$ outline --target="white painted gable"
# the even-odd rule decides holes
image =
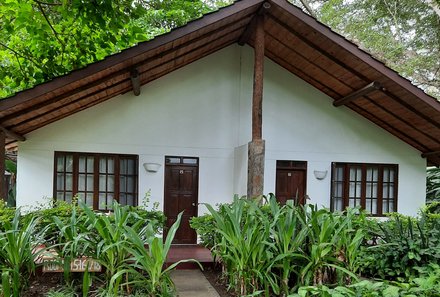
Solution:
[[[199,202],[218,203],[231,201],[233,194],[246,195],[247,167],[247,145],[251,137],[251,111],[253,72],[253,53],[252,48],[233,45],[141,87],[141,96],[136,97],[131,92],[117,97],[44,127],[27,135],[27,141],[19,144],[17,201],[19,205],[33,205],[44,197],[53,197],[54,151],[60,151],[139,154],[139,205],[146,191],[151,190],[151,200],[163,204],[164,186],[164,156],[169,155],[200,157],[199,178]],[[266,141],[265,193],[275,192],[276,160],[300,160],[308,162],[307,191],[312,203],[328,207],[330,202],[331,162],[387,163],[399,165],[398,211],[407,214],[416,214],[418,208],[424,203],[425,191],[425,160],[420,157],[420,152],[345,107],[336,108],[332,106],[333,100],[271,61],[266,59],[265,70],[263,116],[263,137]],[[142,166],[146,161],[163,165],[157,173],[146,172]],[[326,170],[330,173],[322,180],[317,180],[312,173],[316,170]],[[199,213],[204,212],[204,207],[200,206]]]

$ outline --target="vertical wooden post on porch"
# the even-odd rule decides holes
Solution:
[[[257,16],[254,50],[254,76],[253,89],[252,112],[252,140],[248,145],[248,188],[247,193],[249,198],[255,197],[263,194],[264,176],[265,143],[262,137],[262,112],[263,90],[264,62],[265,39],[264,24],[264,13],[262,13]]]
[[[0,199],[7,200],[6,186],[5,179],[5,140],[6,136],[4,132],[0,129]]]

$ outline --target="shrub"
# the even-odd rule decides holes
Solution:
[[[377,239],[377,245],[367,248],[362,256],[362,271],[366,276],[379,277],[385,279],[406,281],[418,274],[414,267],[419,267],[427,265],[429,263],[439,263],[440,259],[440,229],[439,220],[428,219],[424,216],[417,219],[400,215],[392,215],[388,221],[382,222],[378,222],[379,230],[374,235]]]
[[[16,209],[12,220],[3,222],[3,229],[0,233],[0,266],[2,282],[3,296],[20,296],[22,289],[27,285],[29,277],[35,270],[35,261],[39,255],[39,252],[35,252],[33,249],[41,243],[44,231],[36,232],[37,219],[34,217],[22,217],[19,209]]]

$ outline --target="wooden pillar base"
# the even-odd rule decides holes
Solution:
[[[248,143],[248,187],[247,194],[248,198],[252,198],[258,196],[263,195],[264,179],[264,172],[265,150],[265,140],[254,140]]]

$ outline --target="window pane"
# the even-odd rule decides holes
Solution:
[[[390,176],[389,177],[390,182],[394,182],[394,178],[395,172],[394,168],[390,168],[389,171]]]
[[[110,173],[114,173],[114,159],[112,158],[108,158],[107,161],[107,172]]]
[[[383,170],[383,180],[384,182],[388,182],[390,180],[389,177],[389,170],[386,166]]]
[[[66,202],[71,203],[72,201],[72,196],[73,198],[72,192],[66,192],[65,195],[65,200]]]
[[[127,176],[127,189],[126,193],[127,192],[133,193],[134,191],[134,177],[129,176],[128,178]]]
[[[107,178],[107,191],[110,192],[114,192],[114,176],[112,175],[108,175]]]
[[[86,202],[85,200],[86,205],[91,206],[93,206],[93,193],[87,193],[86,196]]]
[[[337,211],[342,211],[343,209],[343,207],[342,198],[334,198],[334,204],[335,202],[334,209]]]
[[[94,157],[90,156],[88,157],[87,158],[87,172],[89,173],[93,173],[94,171]]]
[[[122,174],[126,174],[127,172],[127,159],[120,159],[120,173]]]
[[[99,191],[104,191],[102,192],[106,191],[106,175],[100,175],[99,178]]]
[[[66,155],[66,163],[65,172],[73,172],[73,156],[71,155]]]
[[[85,196],[85,194],[83,192],[79,192],[76,194],[78,198],[78,202],[85,202],[84,198]]]
[[[126,192],[126,177],[124,176],[120,176],[120,185],[119,183],[120,192]]]
[[[63,172],[64,170],[64,163],[65,159],[64,156],[58,156],[57,159],[57,171],[59,172]]]
[[[98,200],[99,205],[99,209],[103,210],[107,209],[106,206],[107,206],[106,201],[106,194],[104,193],[100,193],[99,196],[99,202]]]
[[[179,164],[180,162],[180,158],[176,157],[167,157],[166,159],[166,163],[171,164]]]
[[[126,205],[129,205],[134,206],[134,196],[132,195],[127,195],[127,200]]]
[[[197,164],[197,161],[199,160],[192,158],[183,158],[183,164]]]
[[[377,200],[372,200],[372,209],[371,213],[373,214],[377,214],[378,213],[377,209],[378,205],[377,204]]]
[[[64,200],[64,192],[57,192],[56,198],[58,199],[56,200]]]
[[[114,209],[112,208],[113,202],[113,194],[109,194],[111,193],[107,194],[107,209]]]
[[[81,173],[85,173],[86,171],[86,157],[84,156],[80,156],[79,159],[79,172]]]
[[[105,157],[101,157],[99,163],[99,172],[102,173],[107,173],[107,158]]]
[[[78,191],[85,191],[86,187],[86,175],[84,174],[79,174],[78,177]]]
[[[71,174],[66,174],[65,179],[66,177],[66,181],[65,190],[70,191],[74,190],[73,189],[73,175]]]
[[[64,174],[60,173],[58,174],[57,175],[57,190],[64,190]]]
[[[94,189],[94,179],[93,175],[89,174],[87,176],[87,191],[93,191]]]
[[[126,195],[122,193],[121,193],[119,197],[119,203],[122,205],[127,205],[126,200]]]
[[[135,172],[135,167],[134,160],[129,159],[127,162],[127,174],[134,174]]]

